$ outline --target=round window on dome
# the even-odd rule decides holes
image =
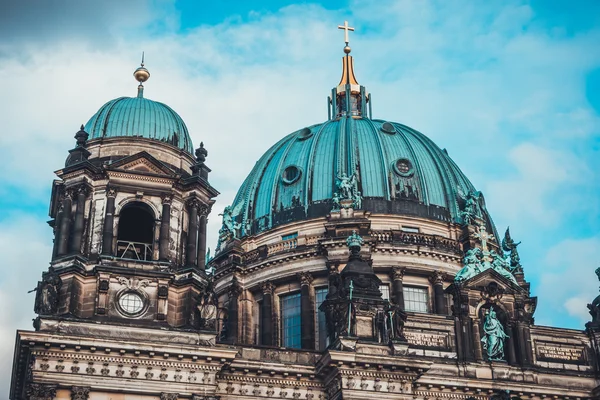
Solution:
[[[403,177],[409,177],[413,175],[414,173],[414,169],[411,162],[407,159],[406,158],[402,158],[397,160],[394,164],[394,171],[399,175]]]
[[[120,311],[128,316],[132,316],[139,315],[143,311],[145,306],[145,302],[141,295],[137,293],[132,291],[128,291],[120,295],[118,299],[118,304]]]
[[[381,127],[381,131],[387,134],[394,134],[396,133],[396,129],[393,124],[392,124],[388,122],[384,122]]]
[[[285,184],[289,185],[294,183],[300,178],[301,172],[299,168],[295,166],[289,166],[285,168],[285,169],[282,176],[282,180]]]
[[[299,131],[297,136],[298,140],[305,140],[309,138],[313,135],[312,131],[308,128],[304,128]]]

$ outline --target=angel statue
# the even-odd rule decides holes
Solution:
[[[222,227],[220,231],[220,235],[222,233],[234,238],[236,238],[238,229],[241,227],[241,224],[235,221],[234,219],[237,214],[234,209],[230,206],[226,206],[222,214],[217,214],[223,217],[222,223]]]
[[[479,207],[480,192],[476,191],[471,191],[465,196],[461,196],[464,200],[464,206],[460,214],[464,224],[466,225],[470,225],[474,223],[476,218],[481,216],[480,205]]]
[[[354,199],[354,190],[356,183],[356,176],[354,173],[350,178],[343,172],[342,175],[337,177],[339,181],[337,186],[339,194],[342,199]]]
[[[511,272],[522,272],[522,267],[520,263],[520,257],[518,253],[517,247],[521,242],[516,243],[511,237],[510,232],[508,227],[505,234],[505,235],[502,241],[502,248],[504,252],[509,253],[510,263],[510,268]]]

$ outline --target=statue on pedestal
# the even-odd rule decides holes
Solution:
[[[506,338],[508,338],[501,323],[497,318],[496,313],[491,307],[485,317],[483,326],[484,336],[481,340],[483,347],[487,354],[488,360],[493,361],[504,360],[504,342]]]

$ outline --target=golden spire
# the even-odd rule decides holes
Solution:
[[[144,53],[143,51],[142,56],[141,65],[135,70],[133,74],[135,78],[139,83],[138,88],[138,97],[143,97],[143,83],[147,81],[149,79],[150,75],[149,71],[144,67]]]
[[[349,55],[351,51],[349,44],[349,31],[354,31],[356,28],[348,26],[348,21],[344,21],[344,25],[338,25],[338,29],[344,30],[344,34],[345,46],[343,50],[346,55],[342,60],[343,62],[343,71],[342,76],[340,82],[338,86],[347,84],[354,85],[359,85],[356,79],[354,74],[353,63],[353,57]]]

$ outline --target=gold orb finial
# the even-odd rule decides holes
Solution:
[[[142,59],[140,67],[139,67],[135,70],[133,74],[136,80],[137,81],[141,84],[145,82],[149,79],[150,75],[149,71],[144,67],[144,51],[142,54]]]
[[[351,53],[351,49],[350,46],[345,46],[343,50],[345,54],[349,54]]]

